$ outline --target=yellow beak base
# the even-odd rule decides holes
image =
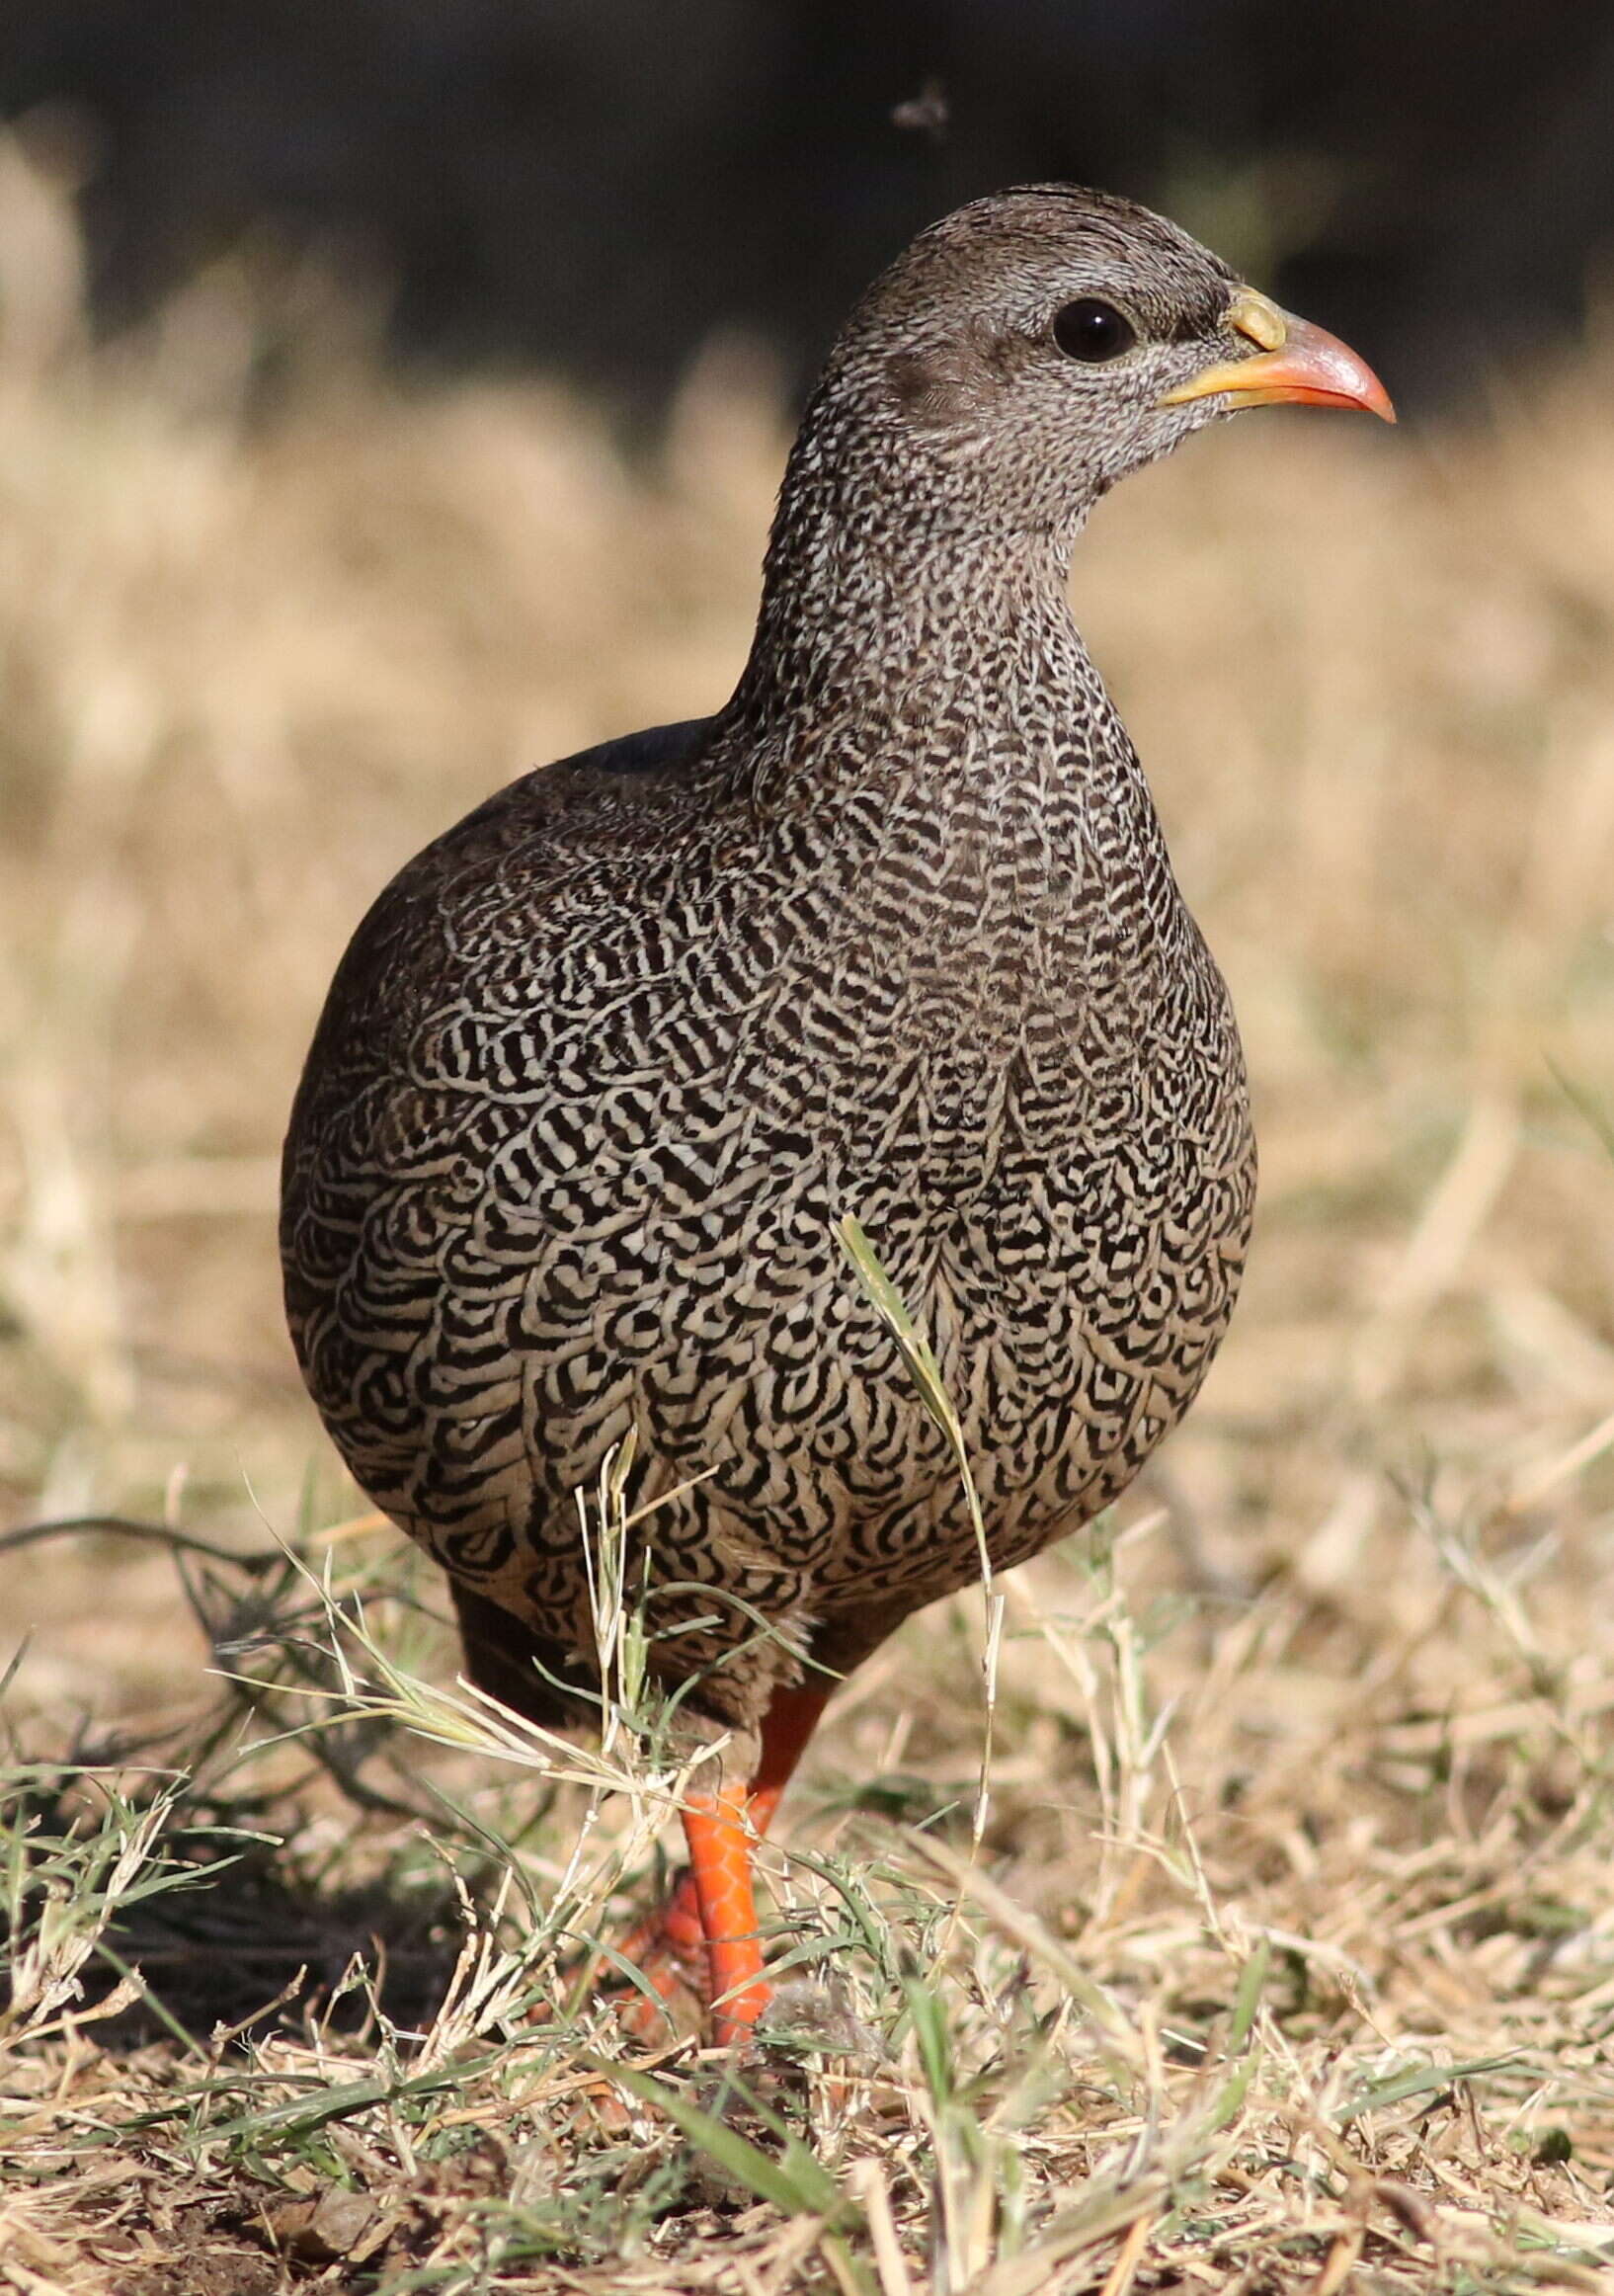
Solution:
[[[1234,408],[1285,402],[1329,406],[1369,412],[1392,424],[1397,420],[1393,404],[1374,371],[1340,340],[1325,330],[1285,312],[1264,297],[1249,289],[1239,291],[1228,311],[1228,325],[1258,347],[1255,355],[1217,363],[1164,395],[1161,405],[1178,404],[1222,394]]]

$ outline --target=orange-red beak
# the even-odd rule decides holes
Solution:
[[[1164,395],[1164,406],[1223,393],[1232,407],[1290,402],[1357,409],[1394,424],[1397,418],[1388,394],[1370,368],[1342,342],[1323,329],[1283,311],[1254,290],[1241,289],[1230,306],[1226,324],[1257,346],[1257,354],[1219,363]]]

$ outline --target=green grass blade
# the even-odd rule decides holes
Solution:
[[[788,2136],[778,2159],[770,2156],[732,2127],[651,2074],[621,2065],[601,2063],[599,2070],[667,2116],[685,2137],[730,2177],[789,2216],[812,2215],[823,2219],[828,2230],[855,2222],[859,2212],[851,2199],[799,2140]]]

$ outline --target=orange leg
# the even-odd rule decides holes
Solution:
[[[712,2007],[714,2038],[723,2047],[743,2036],[757,2021],[772,1997],[766,1979],[755,1904],[751,1837],[743,1791],[733,1787],[715,1795],[690,1793],[684,1806],[683,1820],[708,1965],[708,2004]]]
[[[750,1788],[747,1807],[752,1829],[760,1836],[766,1835],[778,1803],[819,1721],[836,1683],[822,1675],[807,1684],[774,1689],[761,1726],[758,1767]]]
[[[638,1926],[619,1946],[666,1999],[699,1946],[704,1948],[709,2003],[715,2004],[714,2031],[724,2046],[754,2025],[771,1998],[763,1969],[754,1895],[751,1853],[753,1840],[765,1835],[834,1685],[822,1681],[811,1685],[775,1690],[763,1720],[758,1769],[747,1793],[690,1794],[683,1815],[690,1861],[658,1917]],[[627,2012],[633,2029],[643,2032],[654,2014],[641,1999]]]

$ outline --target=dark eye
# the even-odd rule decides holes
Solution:
[[[1106,362],[1118,357],[1133,347],[1138,337],[1129,320],[1108,302],[1086,296],[1064,306],[1055,314],[1052,331],[1059,349],[1069,357],[1089,364]]]

